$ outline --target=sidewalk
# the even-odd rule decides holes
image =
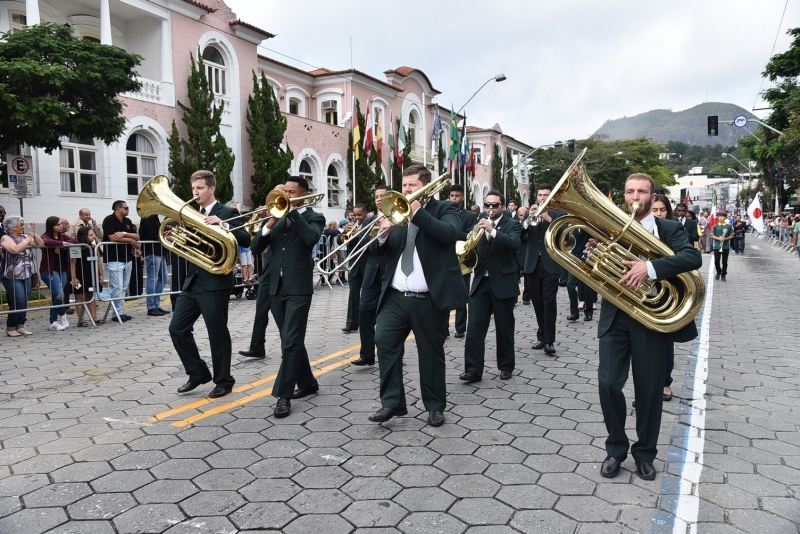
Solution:
[[[146,317],[143,303],[129,303],[134,321],[91,328],[46,332],[46,316],[34,316],[27,325],[36,334],[29,339],[3,338],[0,364],[0,533],[221,533],[279,531],[289,533],[401,532],[405,533],[608,532],[686,532],[687,523],[700,532],[796,533],[800,524],[800,371],[797,324],[781,303],[800,301],[798,259],[756,242],[745,255],[731,257],[727,283],[711,280],[707,343],[676,344],[675,399],[665,404],[655,482],[638,480],[630,457],[616,479],[599,477],[605,431],[597,393],[597,321],[568,323],[567,291],[560,289],[556,358],[529,349],[535,338],[533,307],[517,305],[517,369],[511,381],[499,381],[497,370],[487,369],[482,382],[465,385],[458,378],[463,366],[463,340],[448,338],[448,408],[444,427],[428,427],[419,398],[415,341],[405,344],[409,415],[378,426],[366,418],[379,408],[377,385],[378,369],[348,366],[358,355],[358,335],[343,335],[347,288],[317,289],[312,306],[307,344],[321,387],[319,395],[292,402],[292,414],[284,420],[271,417],[275,400],[269,392],[280,362],[276,326],[269,322],[267,359],[253,361],[234,355],[235,394],[213,401],[205,398],[211,383],[181,397],[175,390],[187,380],[166,331],[171,316]],[[230,326],[235,351],[247,348],[255,301],[231,299]],[[202,355],[209,356],[205,325],[198,321],[195,332]],[[487,337],[487,364],[493,362],[494,330]],[[704,255],[706,278],[712,255]],[[627,423],[633,435],[633,408]]]

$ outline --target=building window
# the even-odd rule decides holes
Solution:
[[[95,34],[87,33],[82,33],[81,35],[81,39],[84,40],[100,44],[101,40],[99,36]]]
[[[21,11],[9,11],[10,21],[9,28],[10,32],[14,32],[19,31],[27,27],[27,19],[25,13]]]
[[[98,152],[94,140],[80,140],[71,136],[68,142],[62,142],[62,147],[59,152],[60,164],[60,173],[61,191],[71,193],[97,194],[98,173],[97,168],[97,158]]]
[[[338,125],[338,118],[337,101],[333,100],[326,101],[322,101],[322,105],[323,119],[325,123],[334,125]]]
[[[303,160],[300,164],[299,169],[299,176],[305,178],[309,186],[309,194],[315,190],[313,176],[312,172],[311,167],[307,160]]]
[[[127,172],[127,191],[129,196],[137,196],[148,180],[156,175],[156,161],[155,152],[152,144],[143,134],[132,134],[127,141],[126,150]]]
[[[207,46],[203,52],[203,58],[206,70],[206,75],[212,92],[219,95],[227,95],[226,78],[227,69],[225,65],[225,61],[220,51],[212,46]]]
[[[482,149],[477,147],[473,147],[475,159],[477,164],[482,164]]]
[[[289,103],[289,113],[295,115],[299,115],[300,103],[299,99],[295,98],[290,98]]]
[[[407,140],[408,145],[413,148],[416,144],[416,116],[414,112],[410,112],[408,119]]]
[[[341,188],[339,184],[338,172],[333,165],[329,165],[327,172],[328,190],[328,207],[340,207],[340,200]]]

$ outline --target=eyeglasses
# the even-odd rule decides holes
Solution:
[[[129,207],[127,206],[122,206],[121,209],[129,210]]]
[[[499,202],[488,202],[484,203],[484,208],[492,208],[492,209],[500,207],[501,203]]]

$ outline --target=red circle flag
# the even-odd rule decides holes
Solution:
[[[760,219],[762,216],[762,212],[760,208],[758,207],[756,207],[753,212],[753,217],[756,219]]]

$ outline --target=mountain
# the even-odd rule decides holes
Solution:
[[[745,129],[721,124],[725,120],[732,120],[739,115],[744,115],[749,118],[758,118],[739,106],[733,104],[709,102],[678,112],[668,110],[653,110],[631,117],[609,120],[596,131],[594,135],[607,135],[610,141],[648,137],[665,144],[669,141],[679,141],[692,145],[712,145],[735,146],[739,137],[750,135]],[[707,136],[707,116],[719,116],[719,135],[715,137]],[[747,126],[752,132],[757,125],[752,124]]]

